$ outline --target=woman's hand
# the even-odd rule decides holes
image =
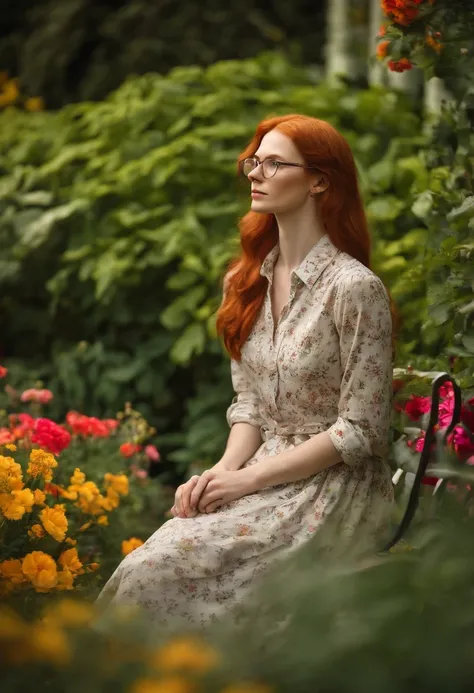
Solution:
[[[175,502],[170,511],[173,516],[183,518],[194,517],[198,514],[198,510],[191,510],[190,504],[191,494],[200,478],[198,475],[193,475],[188,481],[177,488],[175,495]]]
[[[206,471],[200,476],[191,493],[190,500],[190,507],[192,511],[198,511],[204,513],[209,513],[214,511],[221,506],[227,504],[232,501],[252,493],[256,490],[253,471],[251,467],[232,471],[216,468]]]

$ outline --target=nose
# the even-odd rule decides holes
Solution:
[[[263,174],[263,164],[261,161],[248,175],[248,179],[251,180],[255,180],[262,181],[264,177]]]

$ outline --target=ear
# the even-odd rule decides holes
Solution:
[[[318,172],[318,174],[314,177],[312,181],[310,193],[313,195],[315,195],[326,191],[329,186],[329,181],[326,175],[322,172]]]

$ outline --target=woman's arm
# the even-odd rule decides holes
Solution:
[[[219,468],[229,471],[239,470],[256,452],[262,443],[260,429],[249,423],[243,422],[238,422],[233,424],[229,435],[225,451],[219,462],[211,469]]]

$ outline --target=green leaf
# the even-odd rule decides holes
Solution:
[[[203,351],[206,341],[206,332],[203,325],[199,323],[196,323],[189,325],[182,335],[175,343],[170,353],[170,357],[175,364],[186,365],[189,361],[193,354],[199,354]]]
[[[425,191],[417,197],[411,208],[414,215],[422,219],[426,218],[432,208],[433,204],[433,196],[431,191]]]
[[[404,201],[392,196],[373,198],[367,206],[367,214],[369,218],[375,221],[393,221],[399,216],[405,205]]]

